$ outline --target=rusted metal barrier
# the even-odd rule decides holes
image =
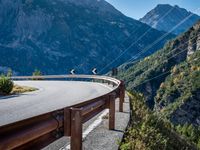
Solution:
[[[109,109],[109,130],[113,130],[115,127],[115,99],[119,97],[119,111],[122,112],[123,110],[123,106],[125,93],[125,89],[124,82],[110,77],[104,76],[99,76],[77,75],[69,75],[67,76],[48,76],[26,77],[12,77],[16,80],[33,79],[63,79],[61,78],[70,79],[83,79],[100,80],[104,83],[110,83],[114,86],[113,90],[106,94],[91,100],[88,100],[81,103],[58,110],[37,116],[17,122],[0,127],[0,150],[21,149],[33,149],[35,150],[40,149],[48,145],[54,141],[64,136],[70,136],[71,138],[70,147],[71,145],[71,150],[82,150],[82,124],[92,118],[105,109]]]

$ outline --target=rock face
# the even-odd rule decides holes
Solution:
[[[179,34],[186,31],[187,30],[195,23],[200,19],[200,16],[197,15],[190,12],[185,9],[181,8],[176,5],[177,6],[173,6],[166,4],[158,4],[154,9],[147,13],[144,17],[139,20],[144,23],[145,23],[158,30],[163,31],[169,32],[172,29],[182,21],[185,19],[185,21],[179,26],[174,30],[173,29],[172,33],[177,34]]]
[[[0,0],[0,57],[1,55],[0,64],[1,68],[10,68],[20,75],[30,75],[35,69],[39,69],[45,74],[66,74],[73,68],[75,68],[77,73],[91,73],[92,68],[96,67],[99,71],[101,69],[115,58],[126,48],[147,30],[151,27],[140,22],[125,16],[104,0]],[[122,63],[133,55],[137,53],[145,47],[153,42],[165,33],[153,29],[128,50],[129,51],[113,64],[104,70],[105,73],[112,67]],[[143,55],[148,55],[161,47],[165,42],[165,41],[174,36],[170,35],[162,40],[147,52]]]
[[[193,124],[197,126],[200,126],[200,90],[198,91],[196,91],[191,98],[190,98],[177,109],[171,114],[170,119],[173,123],[177,125],[180,124],[182,125],[187,124]]]

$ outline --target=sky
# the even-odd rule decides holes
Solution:
[[[166,4],[177,5],[199,15],[200,15],[200,9],[197,8],[200,8],[200,0],[105,0],[107,1],[111,4],[116,8],[126,15],[135,19],[137,19],[141,18],[148,12],[152,9],[158,4]]]

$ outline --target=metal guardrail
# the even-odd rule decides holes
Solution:
[[[112,130],[115,128],[115,99],[119,97],[119,111],[123,113],[123,106],[125,94],[125,89],[124,82],[110,77],[105,76],[75,75],[61,75],[59,76],[34,76],[12,77],[13,80],[28,80],[32,79],[36,80],[43,79],[64,79],[87,80],[95,82],[100,81],[103,83],[113,84],[114,89],[108,93],[99,97],[71,106],[44,114],[27,119],[0,127],[0,150],[21,149],[34,149],[34,150],[43,148],[51,143],[56,140],[64,136],[70,136],[70,144],[71,150],[82,150],[82,124],[84,123],[105,109],[109,108],[109,129]]]

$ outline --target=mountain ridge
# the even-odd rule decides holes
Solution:
[[[168,32],[175,26],[183,20],[187,18],[188,18],[185,22],[172,32],[173,33],[177,35],[186,31],[187,30],[195,23],[199,20],[200,20],[200,16],[198,16],[198,15],[186,10],[185,8],[180,8],[178,5],[172,6],[168,4],[158,4],[155,8],[148,12],[143,18],[139,19],[141,22],[145,23],[158,30]]]
[[[125,55],[113,65],[106,69],[105,72],[129,59],[131,54],[135,54],[161,36],[166,33],[149,28],[150,27],[136,20],[127,17],[103,0],[88,0],[84,1],[80,0],[75,1],[69,0],[65,1],[61,0],[50,1],[46,0],[8,0],[6,1],[0,1],[0,36],[4,38],[0,38],[0,54],[2,58],[0,62],[1,73],[2,72],[11,68],[17,75],[31,75],[34,70],[37,69],[41,70],[44,74],[64,74],[69,72],[73,68],[75,68],[77,73],[91,73],[92,68],[101,69],[120,53],[142,34],[144,30],[152,29],[136,44],[132,47],[126,55]],[[151,53],[160,48],[161,48],[166,41],[174,36],[170,35],[162,40],[154,47],[147,52]],[[133,29],[137,31],[133,35],[132,33]],[[126,39],[130,39],[122,43],[120,43]]]

